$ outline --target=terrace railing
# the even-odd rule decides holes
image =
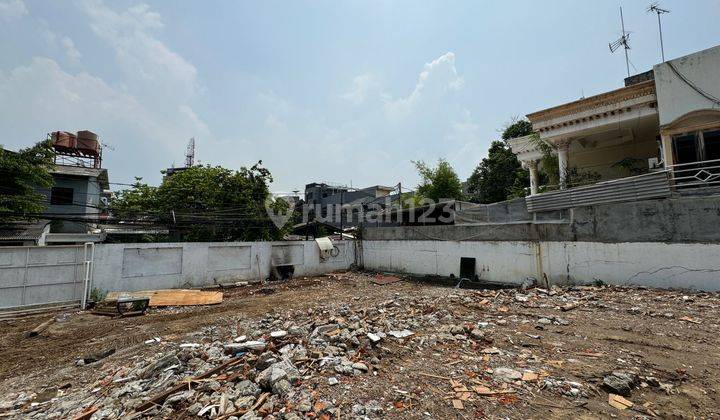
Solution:
[[[601,182],[593,184],[568,189],[549,192],[526,197],[528,212],[550,211],[597,204],[632,201],[667,197],[671,195],[669,170],[663,170],[640,175]]]
[[[720,186],[720,159],[711,160],[688,163],[678,164],[669,166],[672,177],[672,185],[675,190],[679,192],[692,192],[701,189],[718,189]]]

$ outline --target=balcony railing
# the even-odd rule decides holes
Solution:
[[[612,180],[574,188],[549,192],[526,197],[528,211],[532,212],[557,210],[597,204],[632,201],[656,198],[668,197],[671,193],[668,171],[664,170],[646,174]]]
[[[688,163],[678,164],[669,166],[673,188],[678,192],[720,187],[720,159],[711,160]]]

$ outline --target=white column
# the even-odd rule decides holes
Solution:
[[[538,164],[537,160],[532,160],[525,163],[529,170],[530,180],[530,195],[534,195],[538,194],[538,185],[539,181],[538,176]]]
[[[558,156],[560,186],[561,190],[567,188],[567,182],[568,160],[568,152],[569,144],[567,141],[563,141],[556,144],[556,148]]]

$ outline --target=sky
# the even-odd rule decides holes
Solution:
[[[618,7],[622,4],[630,42],[631,73],[646,71],[661,60],[656,16],[645,11],[650,1],[557,0],[453,1],[412,0],[216,1],[165,0],[149,2],[129,0],[0,0],[0,144],[14,150],[44,139],[48,132],[90,130],[99,134],[104,145],[103,163],[116,190],[138,177],[155,186],[161,181],[161,169],[183,165],[188,139],[196,139],[196,162],[238,169],[261,160],[273,175],[272,192],[302,191],[309,182],[330,182],[362,187],[378,184],[414,188],[419,180],[412,161],[436,162],[440,157],[448,160],[463,181],[469,176],[510,120],[528,113],[620,87],[626,74],[623,52],[611,54],[607,44],[621,35]],[[661,5],[672,12],[663,16],[665,56],[674,58],[720,44],[720,0],[664,0]]]

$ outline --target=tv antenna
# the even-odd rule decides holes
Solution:
[[[195,139],[191,138],[189,141],[186,152],[185,167],[192,167],[194,163],[195,153]]]
[[[620,11],[621,23],[622,34],[620,38],[613,42],[608,44],[610,50],[612,54],[623,46],[625,57],[627,72],[628,77],[630,77],[629,64],[628,50],[630,49],[629,42],[628,44],[630,34],[625,31],[622,7],[620,7]]]
[[[654,2],[648,6],[647,12],[652,13],[657,13],[660,41],[661,51],[662,62],[665,62],[664,49],[662,31],[660,14],[665,14],[670,12],[669,10],[661,8],[658,2]]]

